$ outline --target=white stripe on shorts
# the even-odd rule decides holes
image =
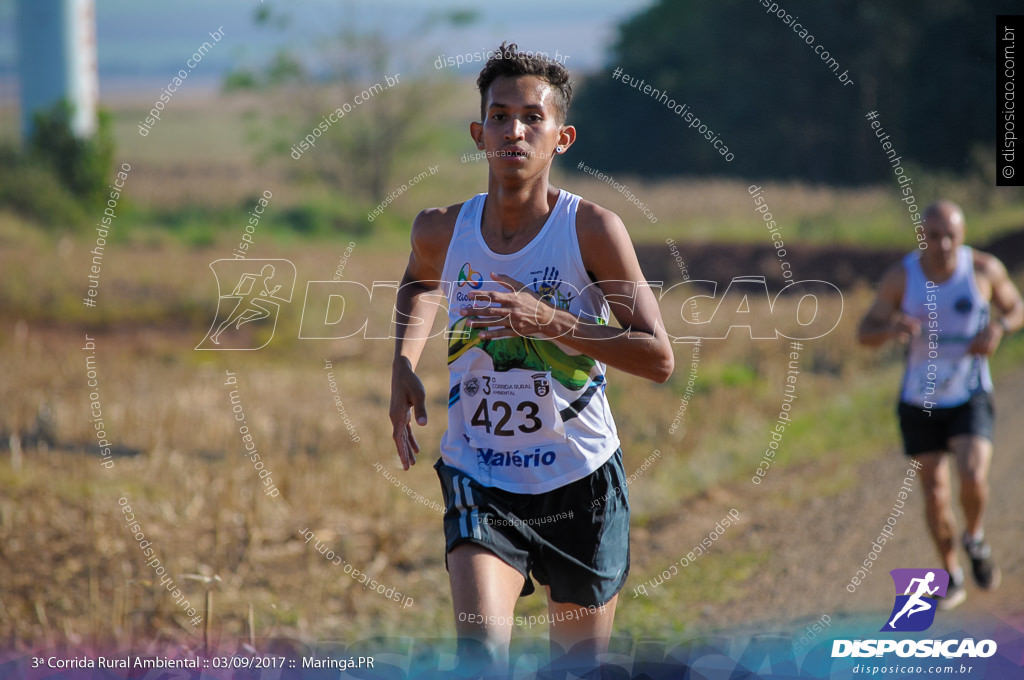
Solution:
[[[464,495],[466,502],[469,506],[474,506],[470,514],[469,520],[472,527],[472,537],[481,540],[483,538],[480,526],[479,516],[473,496],[469,478],[463,478],[462,481]]]
[[[459,511],[460,516],[459,520],[460,536],[467,537],[468,533],[466,522],[466,509],[462,497],[462,492],[460,486],[460,475],[452,475],[453,484],[453,488],[455,499],[455,506]]]

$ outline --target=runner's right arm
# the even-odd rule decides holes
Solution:
[[[878,347],[894,337],[903,342],[920,333],[920,321],[903,313],[901,308],[903,291],[905,284],[905,273],[902,263],[898,262],[887,271],[882,280],[875,300],[861,321],[858,330],[858,340],[861,344],[871,347]]]
[[[418,425],[426,425],[425,390],[415,370],[431,330],[438,307],[437,299],[431,301],[427,296],[443,295],[441,277],[447,248],[460,205],[447,208],[423,210],[415,219],[412,229],[412,251],[396,297],[395,352],[392,367],[392,389],[389,413],[393,428],[393,437],[399,457],[405,470],[415,463],[419,447],[412,430],[410,411],[414,414]]]

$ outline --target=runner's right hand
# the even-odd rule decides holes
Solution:
[[[903,313],[899,312],[897,317],[890,323],[890,332],[892,336],[901,342],[906,342],[920,333],[921,324],[919,320]]]
[[[416,461],[416,455],[420,450],[411,426],[410,410],[415,414],[416,422],[422,426],[427,425],[427,415],[425,405],[425,391],[422,383],[413,370],[407,358],[401,356],[395,360],[392,373],[392,392],[389,412],[393,427],[393,439],[404,469],[408,470]]]

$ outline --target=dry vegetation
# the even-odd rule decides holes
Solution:
[[[75,318],[103,317],[102,308],[119,310],[127,321],[60,323],[48,313],[5,318],[0,337],[4,359],[0,398],[6,405],[0,430],[28,437],[45,405],[52,415],[52,443],[42,447],[26,446],[18,466],[7,453],[0,455],[0,564],[5,575],[0,595],[0,640],[13,647],[45,643],[168,642],[197,646],[201,636],[158,583],[122,519],[117,499],[128,499],[157,555],[197,609],[204,599],[202,586],[185,574],[221,577],[213,592],[212,633],[216,638],[280,635],[347,638],[451,629],[438,513],[409,499],[375,469],[378,462],[423,496],[441,501],[431,463],[445,420],[443,346],[434,340],[421,370],[430,396],[430,423],[419,435],[425,451],[414,471],[401,473],[393,452],[386,410],[391,343],[382,340],[299,341],[296,334],[304,279],[329,278],[338,255],[309,247],[276,248],[275,256],[292,259],[300,273],[296,301],[280,319],[272,345],[258,352],[195,352],[214,302],[215,287],[207,266],[222,250],[149,249],[133,245],[107,251],[99,307]],[[749,475],[765,420],[777,409],[786,366],[783,343],[735,338],[704,343],[695,397],[674,435],[668,433],[689,373],[690,346],[677,346],[678,370],[670,384],[654,385],[616,372],[609,390],[631,471],[656,447],[663,452],[657,473],[642,477],[632,489],[637,527],[671,514],[682,501],[732,477]],[[81,288],[75,272],[85,267],[82,244],[46,249],[39,243],[3,252],[4,285],[22,278],[22,302],[73,304],[56,293]],[[804,343],[801,408],[812,408],[811,394],[828,394],[871,362],[853,350],[851,317],[865,299],[848,303],[842,325],[823,341]],[[100,401],[107,434],[123,451],[112,470],[101,467],[91,428],[84,346],[86,333],[95,339]],[[364,589],[303,542],[301,529],[311,529],[348,562],[415,600],[407,610]],[[245,457],[228,393],[235,388],[257,445],[282,495],[265,497],[251,462]],[[371,249],[355,250],[345,276],[365,282],[398,274],[404,257]],[[335,409],[323,360],[332,360],[345,410],[360,440],[356,443]],[[542,609],[540,597],[522,604],[526,613]],[[237,374],[237,386],[225,386],[226,370]],[[637,555],[638,570],[653,557]]]
[[[239,209],[237,225],[216,236],[216,247],[189,249],[161,230],[141,228],[106,250],[98,308],[83,308],[91,236],[50,238],[6,213],[0,213],[0,404],[0,608],[0,645],[11,650],[43,645],[202,646],[203,626],[195,629],[161,586],[123,522],[118,499],[127,497],[157,555],[194,606],[204,615],[204,586],[185,575],[221,578],[212,590],[211,644],[268,636],[352,640],[374,635],[445,635],[453,632],[439,513],[411,500],[377,471],[378,463],[425,497],[441,501],[432,465],[445,421],[443,346],[434,340],[421,370],[429,395],[430,424],[418,434],[425,452],[412,472],[401,473],[391,444],[387,409],[391,344],[387,341],[298,341],[297,332],[305,280],[329,279],[351,235],[303,242],[263,224],[252,257],[290,258],[300,272],[295,301],[282,313],[272,345],[258,352],[194,352],[209,323],[217,293],[208,263],[231,254],[245,217]],[[630,473],[657,447],[663,456],[631,489],[635,530],[642,539],[679,520],[680,508],[697,497],[714,498],[716,486],[750,476],[764,447],[768,421],[778,412],[788,351],[784,341],[752,341],[740,335],[704,344],[693,398],[679,427],[670,433],[689,374],[690,346],[677,345],[677,375],[659,386],[613,371],[609,391]],[[842,322],[828,337],[803,344],[796,421],[779,467],[836,454],[851,460],[876,455],[896,434],[890,415],[896,350],[880,358],[856,348],[852,332],[869,293],[847,292]],[[275,212],[308,199],[313,191],[293,181],[286,164],[254,165],[248,153],[236,153],[244,131],[225,122],[240,111],[227,106],[211,124],[209,110],[167,120],[164,141],[123,134],[119,158],[133,162],[127,196],[144,207],[230,206],[269,187]],[[742,181],[641,183],[622,177],[660,219],[654,227],[615,190],[589,177],[559,176],[557,182],[619,212],[639,242],[677,238],[684,258],[686,239],[767,240]],[[768,187],[772,210],[783,216],[786,240],[874,239],[879,243],[910,243],[892,193],[882,189],[853,192],[775,183]],[[721,602],[733,596],[729,585],[766,558],[753,554],[730,556],[728,565],[679,592],[619,606],[617,629],[652,635],[692,625],[701,612],[689,604]],[[403,226],[423,205],[443,205],[485,188],[480,165],[458,163],[459,150],[441,159],[404,159],[399,179],[439,162],[442,176],[416,185],[389,207],[388,216]],[[385,228],[357,241],[345,278],[367,282],[399,278],[407,250],[405,233]],[[113,470],[101,467],[93,434],[83,347],[86,333],[95,338],[100,400],[107,436],[121,449]],[[415,600],[407,610],[363,588],[303,541],[302,529],[310,529],[348,562]],[[234,371],[244,414],[281,496],[266,497],[242,446],[224,372]],[[971,218],[991,234],[1020,223],[1021,207],[1004,203]],[[633,554],[636,580],[678,553],[678,544]],[[344,407],[360,440],[355,443],[333,404],[323,360],[332,360]],[[520,602],[517,614],[539,613],[545,605],[540,595]],[[823,479],[802,493],[832,494],[841,482]],[[212,163],[200,152],[223,141],[228,152]],[[4,447],[13,433],[22,440],[22,454]],[[127,109],[118,125],[136,119]]]

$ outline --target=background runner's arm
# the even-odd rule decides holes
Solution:
[[[1019,292],[1007,273],[1003,264],[995,257],[987,254],[977,253],[976,268],[980,264],[991,285],[991,304],[999,313],[999,318],[992,318],[987,326],[980,331],[968,348],[969,353],[983,355],[994,354],[1004,334],[1018,330],[1024,323],[1024,303]]]
[[[992,282],[992,303],[1000,313],[1000,326],[1007,332],[1014,332],[1024,326],[1024,302],[1019,291],[1010,278],[1003,264],[996,257],[991,257],[990,262],[987,268]]]
[[[905,283],[905,274],[901,263],[898,263],[887,271],[882,280],[875,300],[861,321],[858,330],[858,341],[868,347],[878,347],[893,337],[903,341],[908,340],[919,332],[921,324],[918,320],[903,313],[901,309],[903,291]]]

